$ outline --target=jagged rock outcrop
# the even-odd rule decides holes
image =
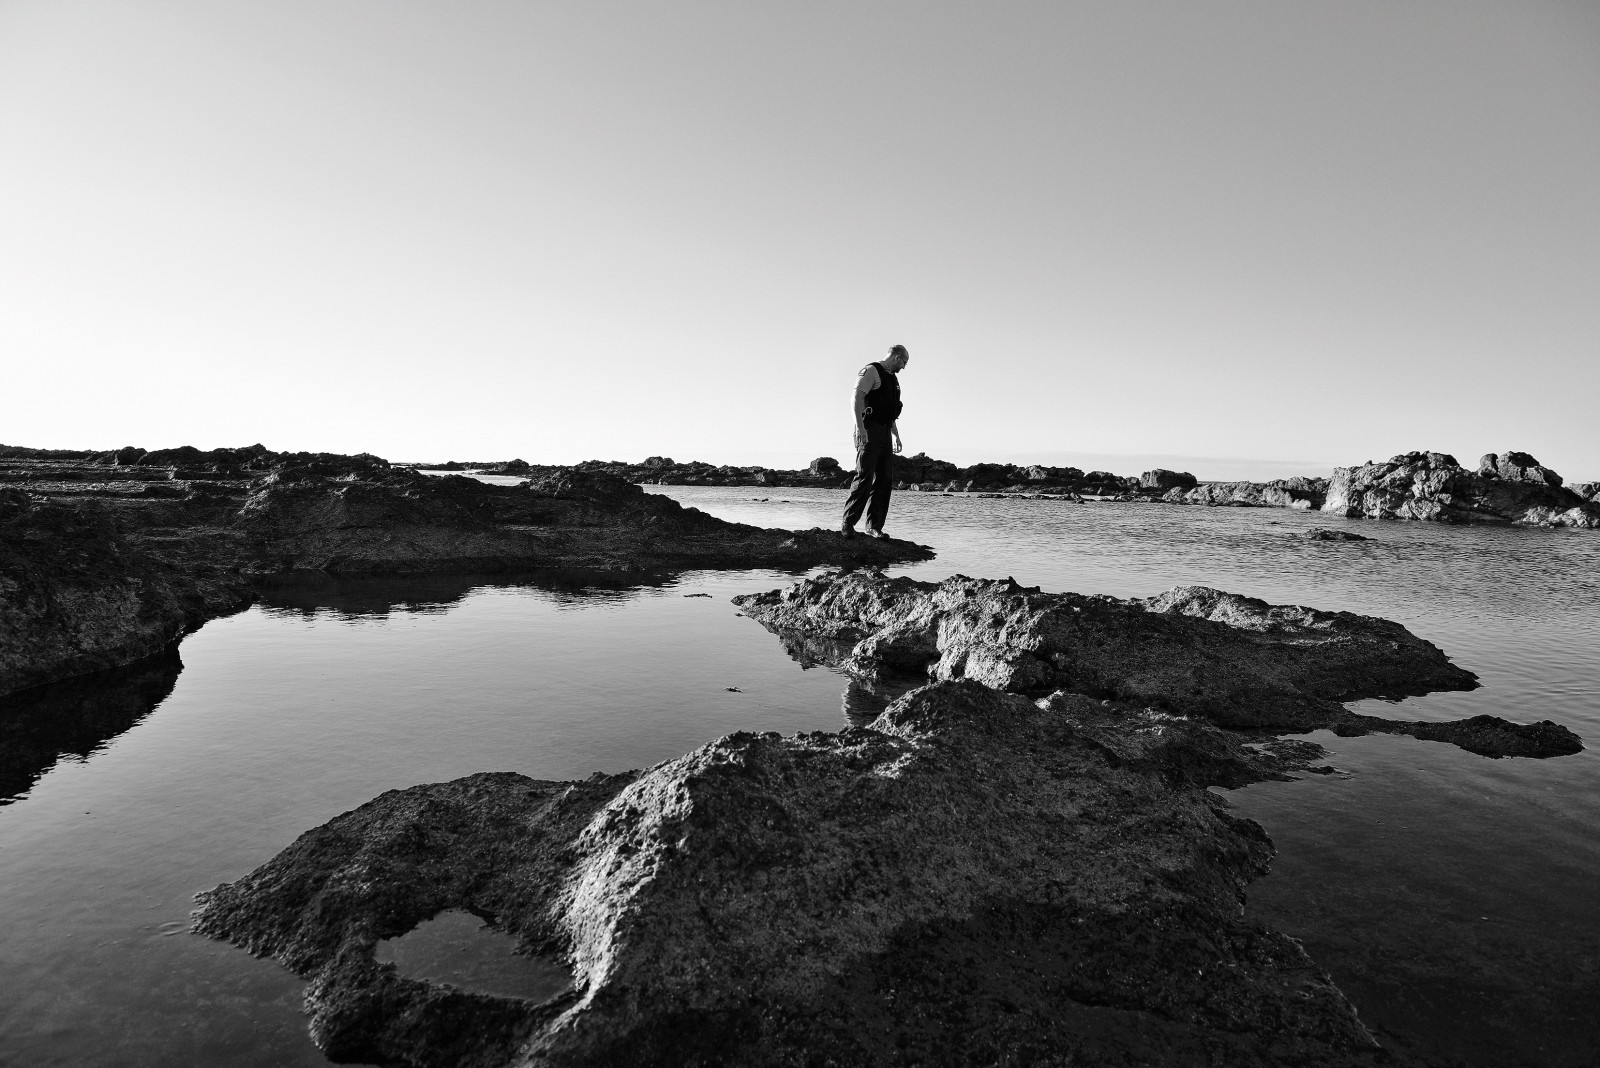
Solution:
[[[844,474],[838,460],[833,457],[823,456],[815,459],[809,464],[807,469],[808,473],[815,477],[826,478],[836,478]]]
[[[1074,694],[1033,702],[968,682],[944,682],[907,694],[868,727],[793,736],[735,734],[647,771],[558,784],[500,772],[389,793],[306,834],[260,870],[201,895],[195,930],[275,958],[307,978],[313,1038],[336,1060],[451,1066],[675,1064],[846,1065],[1089,1064],[1370,1065],[1387,1062],[1344,998],[1292,939],[1241,920],[1241,889],[1264,870],[1273,850],[1262,831],[1208,792],[1212,752],[1158,713],[1108,723],[1099,704]],[[373,946],[446,909],[468,909],[573,968],[572,990],[540,1005],[407,978],[373,960]]]
[[[1502,454],[1486,454],[1480,458],[1477,474],[1487,479],[1498,479],[1510,482],[1522,482],[1542,486],[1562,486],[1563,480],[1556,472],[1544,467],[1531,455],[1523,452],[1510,451]]]
[[[1600,528],[1600,507],[1562,485],[1559,475],[1539,465],[1531,455],[1517,452],[1485,455],[1476,471],[1466,470],[1449,453],[1413,452],[1392,457],[1388,462],[1335,469],[1322,510],[1349,517],[1420,520],[1462,523],[1486,522],[1541,526]]]
[[[1487,755],[1559,755],[1582,750],[1577,735],[1549,721],[1528,725],[1471,721],[1457,739],[1448,724],[1399,722],[1350,712],[1343,702],[1372,697],[1392,698],[1476,687],[1476,676],[1450,663],[1439,649],[1389,620],[1295,606],[1281,606],[1204,587],[1180,587],[1149,599],[1123,600],[1102,595],[1048,594],[1012,582],[953,577],[937,584],[858,571],[807,578],[788,589],[735,598],[745,614],[868,682],[899,676],[975,680],[1004,691],[1036,694],[1056,689],[1193,716],[1233,729],[1308,731],[1325,727],[1343,734],[1396,733],[1451,741]]]
[[[1194,489],[1198,485],[1198,481],[1194,475],[1188,472],[1180,472],[1158,468],[1145,472],[1140,476],[1139,484],[1142,489],[1155,490],[1165,493],[1175,489],[1182,490]]]
[[[558,569],[618,574],[701,567],[856,565],[931,558],[932,550],[903,541],[842,538],[837,532],[773,530],[728,523],[607,474],[565,469],[519,486],[496,486],[463,476],[429,477],[370,456],[276,453],[254,446],[239,450],[137,452],[189,468],[124,463],[130,450],[73,460],[28,457],[0,462],[0,694],[129,662],[162,649],[207,620],[250,604],[255,578],[284,572],[375,573],[467,572],[504,574]]]
[[[1581,498],[1592,503],[1600,502],[1600,481],[1584,482],[1568,483],[1568,487]]]
[[[1166,491],[1162,499],[1172,503],[1213,506],[1274,507],[1313,511],[1322,505],[1328,484],[1327,479],[1296,477],[1262,483],[1243,481],[1203,484],[1187,489],[1180,487]]]

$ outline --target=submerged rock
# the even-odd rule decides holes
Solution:
[[[1004,691],[1037,694],[1057,689],[1203,719],[1230,729],[1404,733],[1421,738],[1452,740],[1451,725],[1399,722],[1350,712],[1344,702],[1476,688],[1476,676],[1454,665],[1438,648],[1389,620],[1297,606],[1283,606],[1204,587],[1180,587],[1149,599],[1123,600],[1103,595],[1049,594],[1014,583],[956,576],[937,584],[858,571],[810,578],[787,589],[734,598],[740,609],[813,658],[840,664],[862,679],[902,676],[975,680]],[[1504,755],[1560,756],[1583,748],[1576,734],[1551,722],[1523,726],[1497,719],[1498,728],[1472,727],[1477,752],[1489,752],[1499,738]]]
[[[296,572],[395,574],[436,573],[511,574],[558,570],[637,575],[675,569],[877,564],[931,558],[932,550],[904,541],[841,537],[837,532],[774,530],[728,523],[605,473],[565,469],[519,486],[495,486],[464,476],[429,477],[369,455],[281,454],[253,446],[236,450],[121,450],[86,459],[0,458],[0,694],[134,661],[162,649],[208,620],[250,604],[258,578]],[[182,479],[180,468],[141,465],[151,457],[196,468]]]
[[[1308,528],[1301,536],[1309,540],[1330,541],[1372,541],[1370,537],[1350,531],[1324,528]]]
[[[1242,920],[1241,891],[1273,855],[1264,833],[1205,789],[1212,754],[1159,713],[1110,725],[1092,700],[1064,693],[1039,704],[966,681],[929,685],[895,702],[867,728],[792,736],[739,733],[646,771],[557,784],[500,772],[389,793],[306,834],[260,870],[201,895],[195,929],[276,959],[307,978],[313,1038],[334,1059],[410,1065],[829,1064],[1378,1064],[1385,1058],[1341,994],[1292,939]],[[571,962],[575,988],[540,1005],[409,979],[373,960],[374,945],[450,908],[490,917],[531,951]]]
[[[1516,452],[1485,455],[1474,472],[1461,466],[1452,455],[1434,452],[1413,452],[1393,457],[1386,463],[1336,469],[1321,510],[1353,518],[1428,520],[1461,523],[1487,522],[1525,525],[1600,528],[1600,507],[1562,485],[1560,476],[1540,465],[1530,454]]]

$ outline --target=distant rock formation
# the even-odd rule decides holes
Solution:
[[[1328,483],[1327,479],[1296,477],[1262,483],[1244,481],[1202,484],[1189,489],[1175,488],[1165,493],[1162,499],[1172,503],[1218,506],[1277,507],[1304,510],[1315,510],[1321,506]]]
[[[832,457],[824,456],[813,460],[808,466],[808,473],[814,477],[823,478],[836,478],[843,474],[839,461]]]
[[[1353,518],[1425,520],[1460,523],[1511,523],[1530,526],[1600,528],[1600,506],[1562,485],[1561,477],[1524,452],[1484,455],[1475,472],[1462,467],[1451,455],[1435,452],[1412,452],[1393,457],[1387,462],[1336,469],[1321,510]]]
[[[1188,472],[1179,472],[1158,468],[1143,473],[1140,477],[1139,484],[1142,489],[1155,490],[1163,493],[1173,490],[1192,490],[1198,485],[1198,481],[1194,475]]]
[[[986,463],[965,466],[919,454],[894,459],[894,475],[900,488],[1019,493],[1089,494],[1107,496],[1132,495],[1140,490],[1140,479],[1099,471],[1085,473],[1078,468]],[[771,469],[759,466],[716,465],[701,461],[679,462],[655,455],[638,464],[621,461],[583,461],[573,469],[605,472],[635,483],[670,485],[797,487],[817,486],[840,487],[847,485],[853,473],[832,457],[820,457],[802,470]],[[465,465],[464,469],[501,474],[504,465],[497,462]],[[562,468],[534,466],[529,474],[551,473]],[[439,465],[419,465],[436,469]]]

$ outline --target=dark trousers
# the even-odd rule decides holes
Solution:
[[[893,485],[892,472],[893,452],[888,428],[867,424],[867,442],[857,448],[855,477],[850,487],[843,515],[845,525],[854,527],[865,510],[868,529],[881,530],[886,520]]]

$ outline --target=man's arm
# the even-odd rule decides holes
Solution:
[[[854,443],[858,449],[865,445],[867,438],[865,419],[867,394],[879,386],[879,377],[875,366],[869,363],[860,373],[853,397]]]

